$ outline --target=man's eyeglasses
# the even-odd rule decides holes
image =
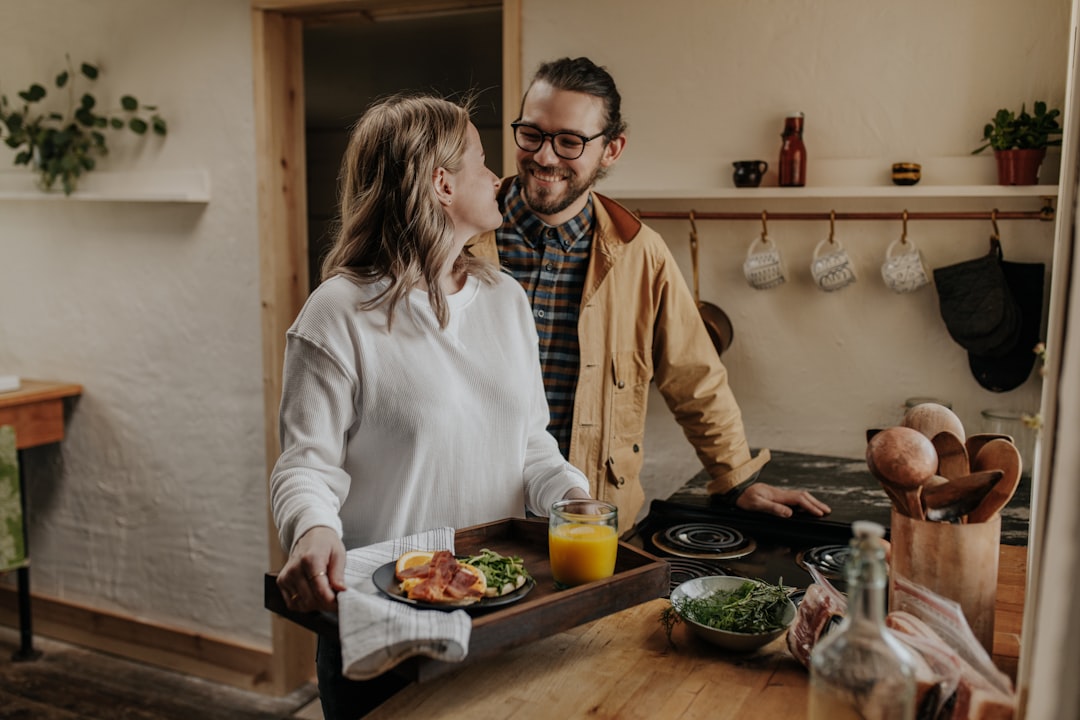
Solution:
[[[558,157],[568,160],[576,160],[582,156],[588,143],[604,135],[603,131],[589,137],[570,132],[548,133],[530,125],[515,121],[511,126],[514,132],[514,139],[518,147],[527,152],[538,152],[546,139],[550,138],[553,151]]]

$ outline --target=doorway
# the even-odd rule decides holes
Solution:
[[[331,23],[307,23],[303,33],[306,168],[307,180],[309,289],[318,285],[321,260],[332,241],[337,207],[337,177],[352,125],[372,100],[399,91],[430,92],[443,97],[459,97],[467,92],[473,95],[476,104],[473,119],[485,148],[488,166],[498,175],[502,169],[502,8],[491,7],[434,15],[412,16],[379,21],[357,18]]]
[[[304,50],[306,29],[362,23],[384,29],[394,22],[426,19],[434,22],[439,33],[454,38],[445,28],[459,15],[494,11],[501,27],[498,64],[502,81],[493,101],[501,112],[500,128],[506,128],[516,114],[521,95],[521,0],[427,0],[422,4],[410,0],[251,0],[258,193],[260,286],[263,372],[265,462],[268,474],[279,454],[277,431],[286,332],[309,295],[310,280],[309,263],[309,196],[320,198],[315,210],[325,215],[325,198],[335,197],[337,165],[341,155],[326,150],[334,168],[328,192],[325,178],[309,190],[307,153]],[[286,694],[311,679],[314,668],[314,638],[307,630],[276,615],[271,618],[272,654],[267,672],[273,693]],[[410,40],[400,40],[398,45],[387,48],[364,72],[385,79],[414,51]],[[501,130],[489,140],[492,129],[485,128],[481,133],[489,156],[500,146],[502,159],[513,158],[511,134]],[[268,508],[268,569],[279,570],[285,560]],[[347,128],[366,103],[360,98],[338,122]],[[459,39],[452,51],[460,56],[473,51],[469,44]],[[430,89],[437,91],[441,83],[431,77],[415,81],[434,84]],[[313,168],[326,162],[317,158]],[[313,86],[313,102],[319,102]]]

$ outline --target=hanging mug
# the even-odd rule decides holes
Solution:
[[[835,291],[841,289],[854,282],[856,278],[852,261],[840,243],[831,236],[819,242],[814,251],[811,267],[811,273],[814,280],[821,289],[827,291]],[[827,245],[829,248],[827,252],[823,252]]]
[[[751,286],[757,289],[769,289],[783,284],[786,279],[786,275],[780,251],[767,235],[762,234],[760,238],[753,241],[748,249],[748,253],[743,265],[744,275]]]
[[[881,267],[882,276],[886,286],[897,293],[907,293],[918,289],[929,283],[929,275],[926,270],[921,253],[912,241],[903,236],[891,242],[886,251],[886,258]]]

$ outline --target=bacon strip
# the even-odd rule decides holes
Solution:
[[[427,577],[430,572],[430,562],[420,565],[416,565],[406,568],[397,574],[398,579],[402,580],[421,577]]]
[[[464,601],[474,601],[482,598],[484,592],[473,586],[480,580],[475,573],[463,567],[449,551],[437,551],[425,566],[417,566],[427,569],[412,576],[425,578],[408,591],[408,595],[410,599],[433,603],[460,603]]]
[[[463,568],[459,568],[448,585],[445,589],[446,595],[458,600],[470,597],[480,598],[482,594],[472,586],[477,582],[479,578],[471,572]]]

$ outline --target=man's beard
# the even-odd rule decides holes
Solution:
[[[523,179],[523,196],[527,204],[535,213],[548,216],[557,214],[568,208],[605,175],[607,169],[598,163],[589,176],[583,180],[569,171],[562,168],[552,168],[541,166],[529,160],[522,163],[522,169],[527,177]],[[546,188],[539,189],[530,185],[530,172],[535,169],[544,174],[559,174],[566,182],[562,194],[556,195]]]

